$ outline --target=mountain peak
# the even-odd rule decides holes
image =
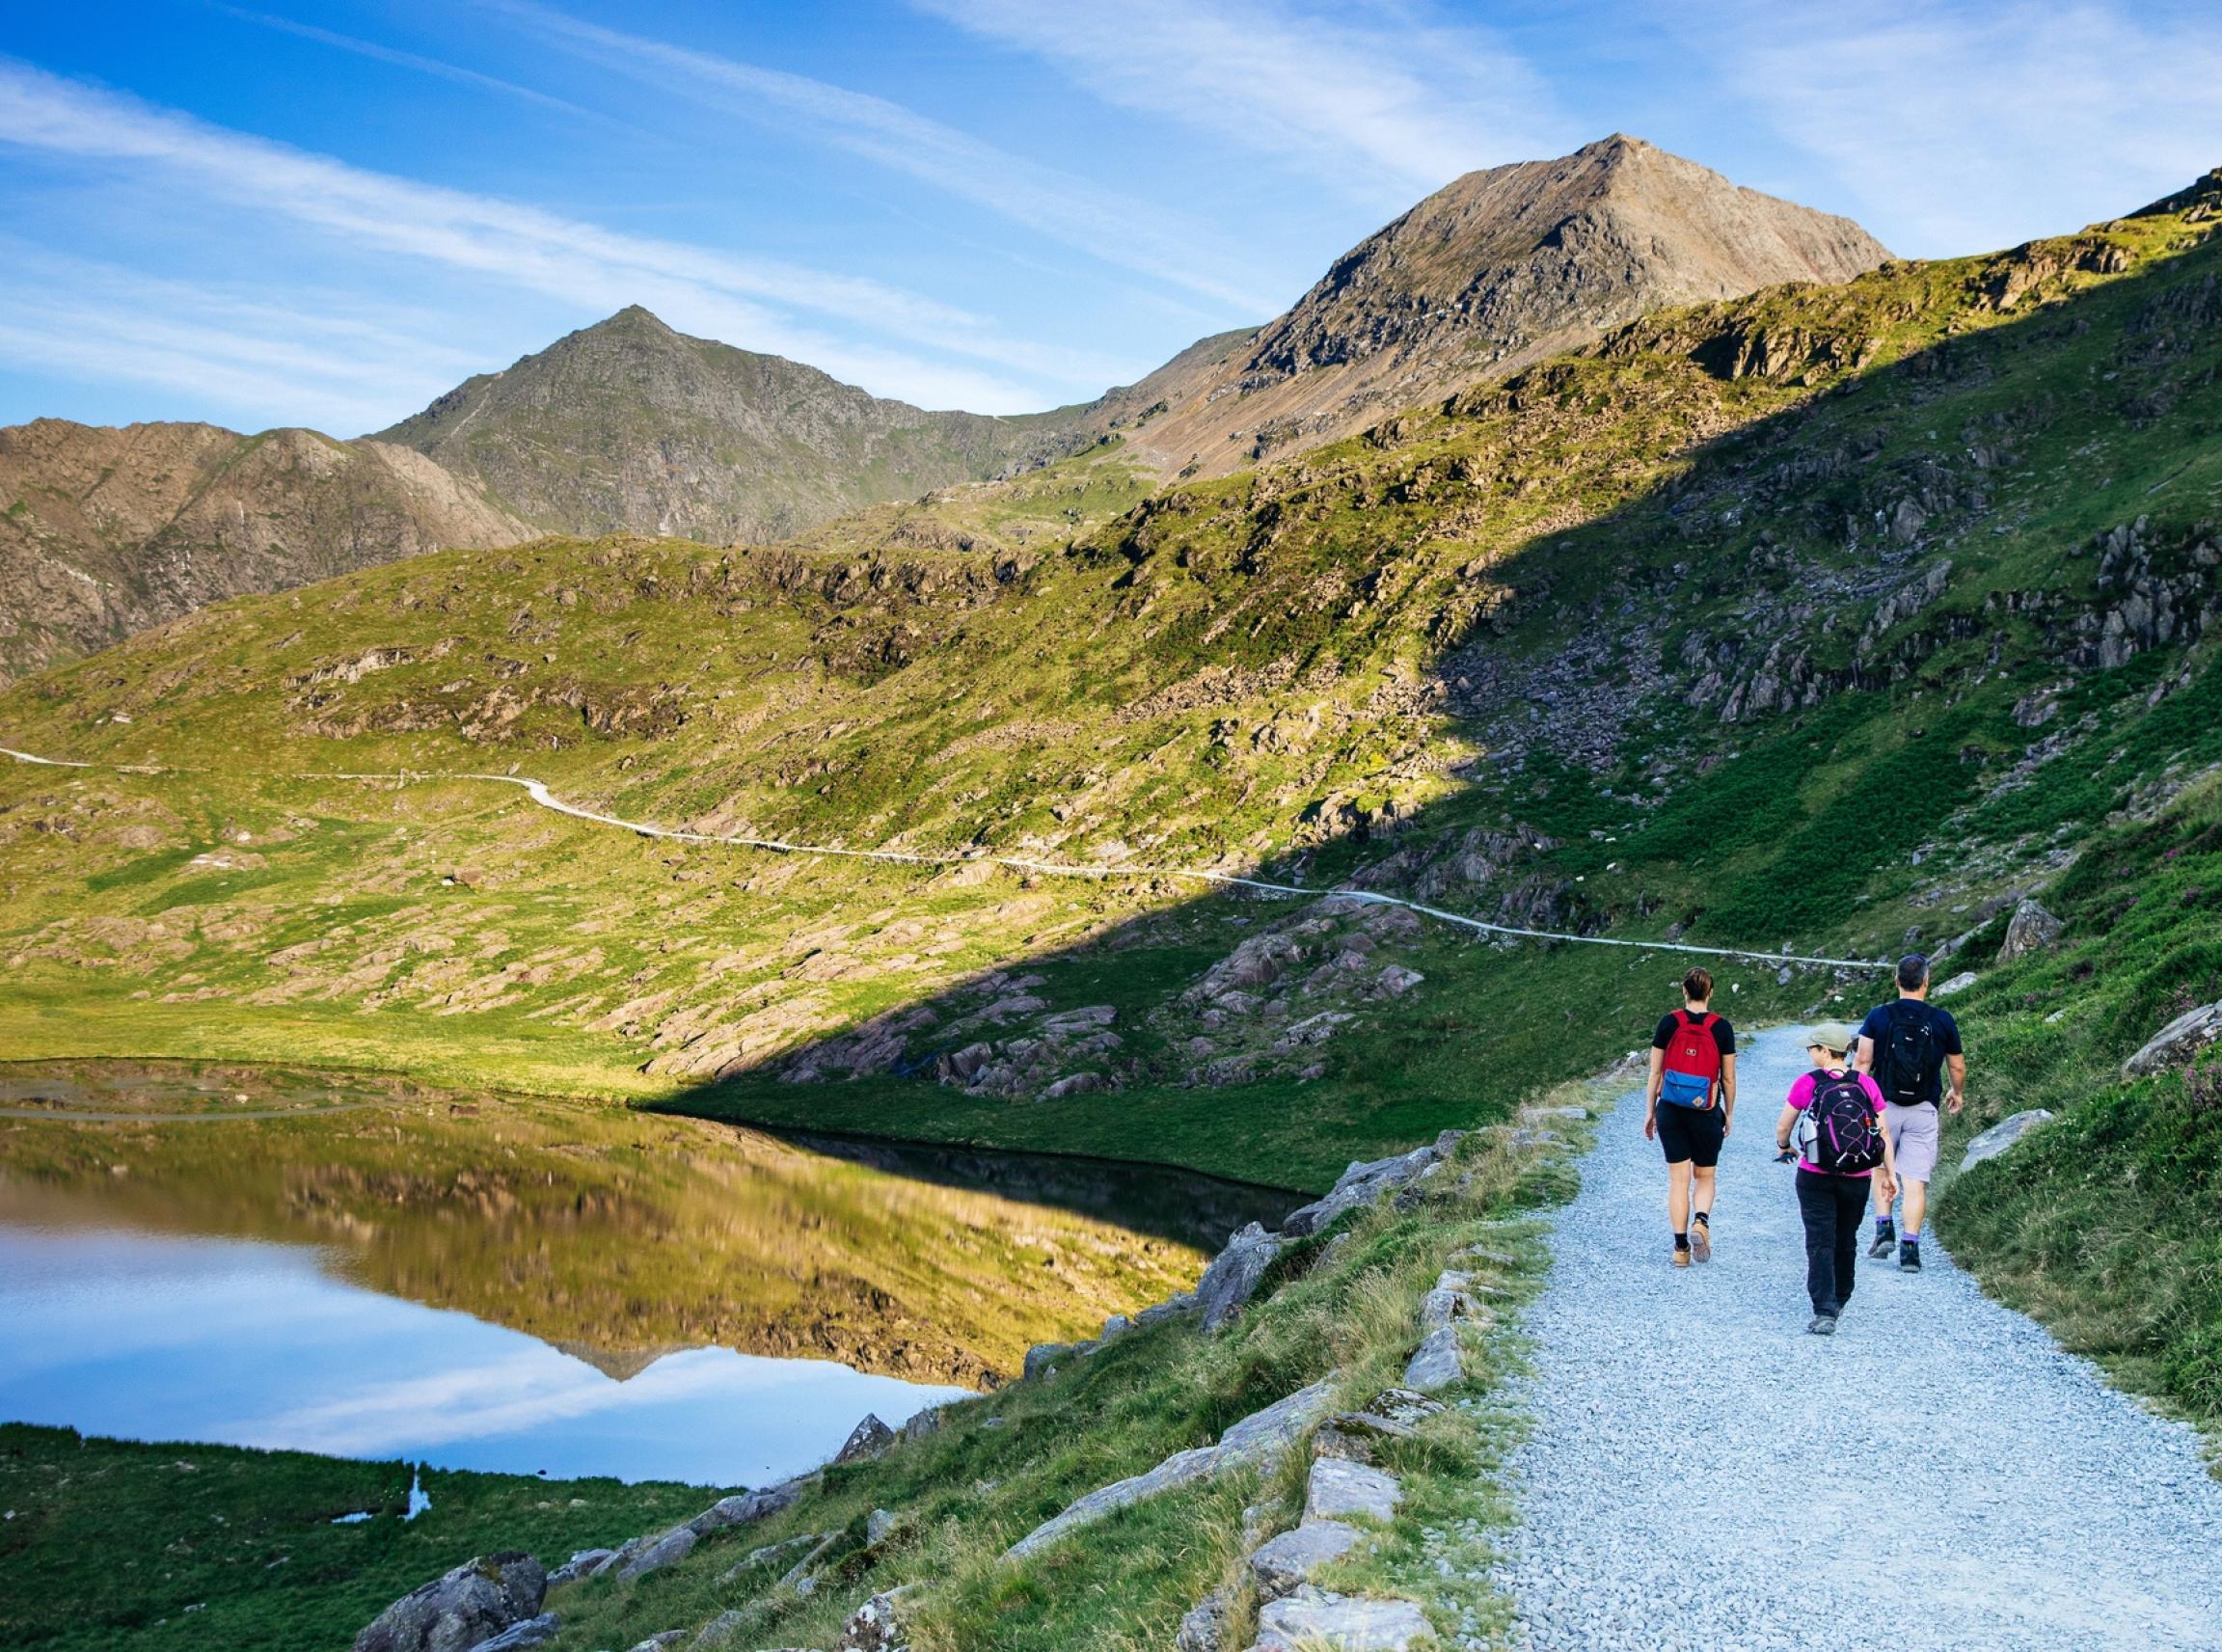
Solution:
[[[1715,172],[1621,132],[1555,160],[1523,162],[1465,174],[1345,254],[1291,311],[1261,333],[1250,366],[1257,372],[1288,374],[1380,355],[1457,352],[1470,366],[1565,348],[1599,330],[1662,306],[1721,298],[1788,281],[1845,281],[1888,258],[1887,251],[1855,223],[1740,187]]]

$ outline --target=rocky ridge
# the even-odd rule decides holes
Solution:
[[[508,546],[532,536],[530,527],[462,479],[409,448],[372,440],[342,442],[299,428],[247,436],[203,423],[157,423],[110,428],[41,420],[0,430],[0,685],[230,597],[290,587],[454,545]]]

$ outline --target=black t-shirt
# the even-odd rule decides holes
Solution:
[[[1732,1026],[1725,1017],[1717,1016],[1711,1029],[1719,1052],[1724,1057],[1735,1054],[1735,1038]],[[1663,1050],[1668,1047],[1678,1022],[1688,1012],[1673,1012],[1663,1017],[1655,1031],[1652,1047]]]
[[[1891,1094],[1893,1074],[1888,1071],[1893,1025],[1901,1019],[1910,1023],[1917,1015],[1927,1016],[1931,1034],[1921,1070],[1910,1076],[1918,1100],[1911,1104],[1937,1104],[1941,1095],[1940,1073],[1947,1056],[1963,1054],[1962,1036],[1950,1013],[1921,1000],[1901,998],[1893,1003],[1876,1007],[1861,1024],[1857,1037],[1873,1041],[1875,1047],[1872,1071],[1887,1097]]]

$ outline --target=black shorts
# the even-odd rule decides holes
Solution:
[[[1692,1161],[1698,1167],[1711,1168],[1717,1165],[1723,1143],[1725,1114],[1721,1104],[1701,1110],[1662,1100],[1657,1105],[1658,1137],[1668,1164]]]

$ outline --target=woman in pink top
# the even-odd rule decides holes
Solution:
[[[1833,1335],[1840,1313],[1852,1294],[1863,1214],[1874,1176],[1880,1169],[1883,1200],[1895,1196],[1895,1160],[1888,1134],[1880,1127],[1885,1099],[1870,1075],[1849,1070],[1846,1058],[1853,1035],[1849,1026],[1826,1022],[1812,1030],[1807,1049],[1815,1068],[1793,1084],[1776,1126],[1777,1146],[1788,1158],[1794,1130],[1802,1140],[1796,1181],[1805,1237],[1808,1293],[1814,1313],[1807,1330],[1816,1335]]]

